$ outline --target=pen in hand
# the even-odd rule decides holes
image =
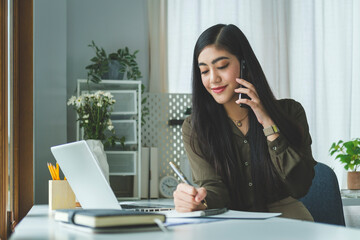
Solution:
[[[194,185],[190,183],[183,173],[181,172],[179,168],[177,168],[175,164],[173,162],[169,162],[169,163],[171,167],[181,180],[182,182],[194,187]],[[207,203],[205,199],[204,198],[201,202],[206,208],[206,209],[208,208]]]

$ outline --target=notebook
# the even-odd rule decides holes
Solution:
[[[141,212],[121,210],[109,209],[61,209],[55,211],[54,219],[58,221],[95,228],[108,227],[134,226],[138,225],[142,226],[149,225],[156,225],[155,218],[165,223],[165,215],[157,213]]]
[[[144,206],[128,205],[120,205],[114,193],[101,170],[98,163],[85,140],[65,144],[51,147],[51,151],[68,181],[77,198],[83,209],[126,209],[149,212],[154,211],[161,211],[172,210],[173,208],[168,206],[154,205],[149,204]]]

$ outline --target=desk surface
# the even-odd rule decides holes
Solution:
[[[105,234],[93,234],[82,232],[67,228],[56,222],[49,216],[47,205],[35,205],[30,211],[26,217],[19,223],[10,239],[12,240],[21,239],[110,239],[125,239],[129,240],[134,239],[167,239],[188,240],[197,239],[216,240],[224,238],[229,239],[238,239],[240,235],[244,239],[290,240],[319,239],[335,240],[358,239],[360,236],[360,230],[331,225],[307,222],[281,218],[273,218],[265,220],[229,220],[207,223],[182,225],[169,227],[169,232],[165,232],[157,231],[153,232],[131,233]]]

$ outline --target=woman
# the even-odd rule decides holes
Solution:
[[[312,216],[301,202],[295,199],[305,196],[311,184],[314,174],[314,167],[316,163],[312,156],[311,149],[311,139],[305,113],[300,103],[290,99],[276,100],[270,88],[260,65],[246,37],[237,26],[220,24],[209,28],[201,34],[195,46],[193,60],[193,113],[185,121],[182,128],[184,145],[189,159],[195,182],[201,187],[197,188],[184,184],[179,184],[174,194],[174,200],[176,211],[183,212],[212,208],[227,207],[236,210],[281,212],[283,217],[293,218],[313,221]]]

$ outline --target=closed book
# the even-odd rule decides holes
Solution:
[[[128,210],[104,209],[61,209],[55,211],[54,219],[62,222],[85,226],[93,228],[115,227],[126,226],[134,226],[157,225],[156,221],[165,222],[166,217],[162,214],[158,213],[140,212]]]
[[[159,198],[159,180],[158,161],[158,148],[152,147],[150,149],[150,168],[151,172],[150,185],[150,198]]]
[[[147,147],[142,147],[141,154],[141,194],[141,198],[149,198],[149,177],[150,167],[149,169],[150,163],[150,149]]]
[[[135,233],[142,232],[158,231],[162,230],[159,226],[153,225],[141,225],[129,226],[109,227],[98,227],[96,228],[79,225],[72,224],[70,223],[60,222],[60,227],[64,227],[64,228],[82,232],[89,233],[126,233],[137,232]]]

